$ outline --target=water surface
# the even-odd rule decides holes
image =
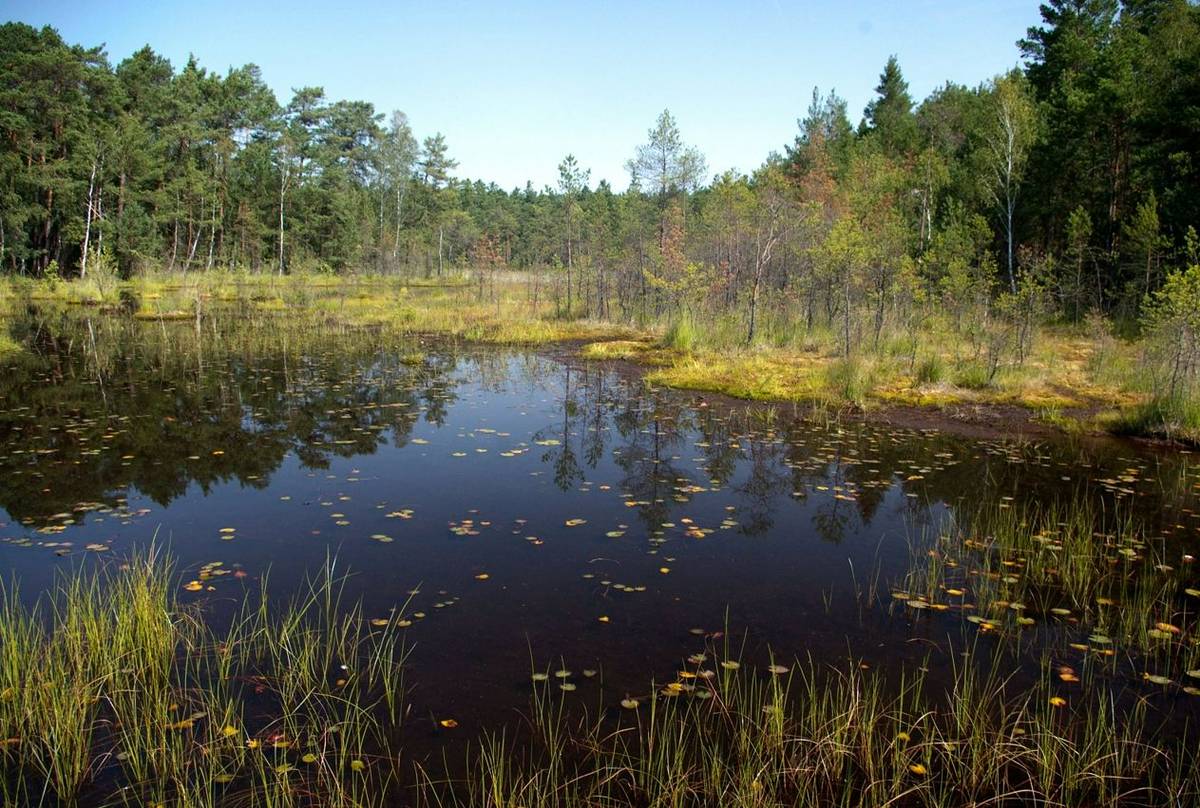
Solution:
[[[180,598],[203,603],[215,620],[262,585],[282,599],[331,557],[350,576],[347,595],[364,601],[368,614],[409,619],[413,715],[454,717],[464,729],[506,723],[528,702],[530,671],[564,666],[577,672],[579,701],[606,707],[674,676],[681,659],[712,641],[733,643],[747,659],[806,657],[835,664],[851,658],[878,669],[899,670],[902,662],[946,667],[963,620],[960,614],[915,614],[889,607],[888,591],[919,555],[919,544],[956,512],[990,503],[1016,508],[1084,495],[1137,515],[1181,557],[1198,545],[1197,476],[1186,455],[1122,442],[980,440],[851,420],[838,423],[807,418],[792,407],[749,406],[689,393],[650,389],[628,366],[580,361],[567,352],[470,347],[429,340],[394,345],[367,335],[343,335],[285,347],[247,342],[231,324],[139,323],[121,315],[37,314],[17,330],[37,352],[4,371],[0,396],[0,562],[31,600],[65,568],[114,563],[152,542],[170,549],[186,582],[214,560],[231,572]],[[1027,657],[1036,672],[1036,638]]]

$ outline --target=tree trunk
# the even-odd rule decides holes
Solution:
[[[1014,239],[1013,224],[1015,200],[1010,190],[1006,204],[1006,228],[1007,250],[1007,268],[1010,285],[1010,289],[1014,294],[1016,291],[1014,257]]]
[[[568,200],[566,217],[567,231],[566,237],[567,255],[567,316],[570,317],[572,310],[572,273],[573,263],[572,252],[571,229],[570,203]]]
[[[85,222],[85,232],[83,242],[83,252],[81,260],[81,265],[80,278],[86,277],[87,269],[87,263],[93,214],[93,201],[95,185],[96,163],[93,159],[91,167],[88,189]]]
[[[281,182],[279,200],[278,254],[278,273],[281,277],[284,273],[284,250],[285,200],[286,176],[284,173],[281,177]]]

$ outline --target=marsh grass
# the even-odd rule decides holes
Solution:
[[[1019,507],[1003,502],[972,512],[960,513],[933,537],[912,542],[908,573],[892,587],[893,608],[914,612],[956,612],[982,632],[1016,639],[1034,633],[1061,651],[1073,653],[1112,674],[1122,673],[1167,691],[1200,697],[1200,592],[1190,556],[1172,548],[1164,537],[1152,535],[1126,511],[1104,510],[1097,501],[1080,495],[1065,503]]]
[[[1146,712],[1138,708],[1123,712],[1101,695],[1059,708],[1050,701],[1053,687],[1047,680],[1022,691],[994,673],[1000,667],[976,650],[956,664],[948,687],[932,687],[921,672],[890,682],[854,660],[832,666],[800,661],[787,674],[775,675],[743,665],[733,670],[703,661],[673,687],[655,686],[635,710],[607,710],[569,719],[562,696],[553,685],[536,687],[529,712],[531,742],[517,743],[505,734],[491,736],[469,756],[466,779],[453,783],[427,777],[419,793],[421,803],[431,805],[551,807],[589,805],[686,806],[721,805],[754,806],[941,806],[1011,804],[1128,806],[1188,803],[1198,795],[1192,756],[1183,742],[1167,751],[1150,743]]]
[[[1144,700],[1122,697],[1102,668],[1114,657],[1099,654],[1070,689],[1056,680],[1049,652],[1033,680],[1005,673],[1019,668],[1006,644],[968,643],[961,654],[932,652],[917,666],[901,662],[875,670],[856,658],[837,663],[769,659],[774,668],[754,668],[726,632],[680,666],[677,679],[650,683],[631,706],[617,706],[606,693],[590,710],[549,681],[534,682],[525,732],[484,734],[469,747],[464,777],[450,777],[435,761],[402,770],[406,646],[399,624],[406,606],[374,621],[346,596],[346,577],[331,558],[283,604],[269,598],[266,584],[223,618],[172,597],[180,582],[167,559],[153,549],[116,567],[69,573],[34,607],[25,606],[14,588],[0,594],[0,795],[11,805],[120,804],[242,805],[639,806],[1140,805],[1190,804],[1200,796],[1191,744],[1176,726],[1162,735]],[[959,577],[979,613],[995,613],[993,634],[1021,628],[1007,618],[1070,602],[1080,631],[1108,630],[1121,653],[1133,653],[1138,634],[1163,602],[1164,591],[1137,582],[1163,556],[1126,518],[1097,531],[1096,513],[1082,508],[1011,513],[983,513],[957,539],[947,530],[908,581],[910,601],[944,602]],[[1194,645],[1171,650],[1136,648],[1145,658],[1195,666]],[[1122,619],[1095,600],[1118,594],[1138,618]],[[1086,557],[1073,567],[1037,568],[1068,553]],[[218,564],[200,573],[201,586],[223,575]],[[1024,611],[1010,608],[1017,593],[1027,602]]]
[[[177,583],[169,561],[153,549],[113,569],[71,573],[34,607],[25,607],[14,589],[6,588],[0,608],[0,735],[3,739],[1,791],[5,805],[142,804],[379,805],[395,775],[387,754],[403,720],[405,643],[396,621],[373,627],[357,605],[343,602],[345,580],[332,560],[284,607],[271,607],[264,591],[233,615],[224,631],[215,630],[196,608],[181,605],[170,595]],[[202,579],[222,572],[215,566]]]
[[[1151,436],[1194,446],[1200,446],[1200,392],[1190,392],[1169,396],[1158,396],[1123,412],[1114,422],[1112,430],[1118,434]]]

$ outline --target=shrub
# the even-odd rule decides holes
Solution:
[[[1170,400],[1182,400],[1195,395],[1200,384],[1200,265],[1193,265],[1185,271],[1171,273],[1162,288],[1147,297],[1143,305],[1143,318],[1147,345],[1146,358],[1155,377],[1155,395]]]

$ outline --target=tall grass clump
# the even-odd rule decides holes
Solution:
[[[1118,434],[1158,437],[1200,447],[1200,392],[1188,392],[1172,395],[1159,395],[1122,413],[1114,423],[1113,430]]]
[[[878,369],[873,361],[852,357],[835,360],[824,369],[825,388],[833,403],[848,404],[861,407],[865,404],[875,385]]]
[[[386,754],[403,719],[405,642],[396,620],[370,622],[356,605],[342,602],[343,580],[332,561],[283,608],[272,608],[265,596],[249,599],[220,632],[211,627],[197,608],[179,604],[171,594],[177,584],[170,561],[152,549],[116,569],[71,573],[33,607],[25,605],[13,587],[0,594],[0,794],[5,805],[148,804],[213,805],[381,805],[396,774]],[[210,565],[201,571],[200,585],[222,576],[221,565]]]
[[[940,383],[946,378],[946,367],[940,355],[933,353],[921,358],[914,367],[914,378],[917,383],[923,385],[935,385]]]
[[[1133,806],[1189,803],[1198,795],[1193,756],[1184,742],[1167,750],[1151,744],[1144,711],[1123,712],[1101,696],[1063,705],[1047,682],[1022,690],[996,674],[993,660],[970,654],[953,668],[948,687],[933,688],[920,672],[889,682],[856,661],[832,666],[808,662],[756,671],[728,657],[714,664],[707,653],[675,682],[654,685],[646,695],[624,700],[622,710],[569,720],[554,685],[537,686],[530,713],[532,743],[523,745],[503,735],[491,736],[469,759],[467,777],[450,785],[430,777],[420,791],[422,805],[556,807],[588,805],[690,806],[974,806],[990,804]]]
[[[663,346],[682,352],[690,352],[698,346],[700,340],[698,329],[691,315],[683,312],[669,324],[663,338]]]

